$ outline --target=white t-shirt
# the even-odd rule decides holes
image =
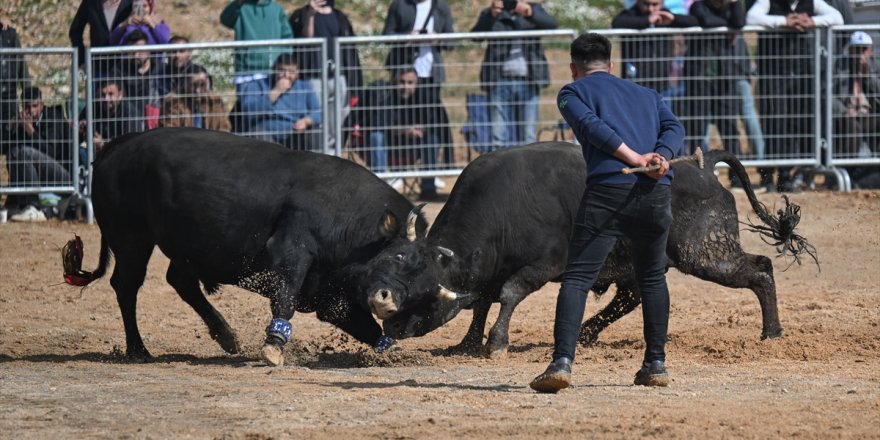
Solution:
[[[430,45],[422,43],[419,47],[419,53],[414,62],[414,67],[419,78],[428,78],[432,76],[433,53]],[[426,0],[415,3],[417,7],[413,30],[419,32],[424,28],[429,33],[434,32],[434,17],[432,16],[425,27],[425,20],[427,19],[431,9],[433,0]]]

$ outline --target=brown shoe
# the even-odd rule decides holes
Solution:
[[[542,393],[555,393],[562,389],[569,387],[571,383],[571,360],[566,357],[562,357],[551,362],[547,369],[530,383],[530,387],[536,391]]]

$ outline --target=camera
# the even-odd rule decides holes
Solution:
[[[503,0],[503,8],[504,10],[513,11],[516,7],[518,3],[518,0]]]
[[[133,11],[133,15],[138,17],[142,17],[145,15],[145,11],[144,6],[142,3],[135,3]]]

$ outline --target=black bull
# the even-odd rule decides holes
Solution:
[[[472,351],[480,346],[491,302],[501,302],[499,315],[487,338],[488,354],[504,354],[508,345],[508,328],[514,308],[528,295],[550,281],[558,281],[564,269],[572,223],[585,187],[585,167],[580,148],[564,143],[540,143],[493,153],[479,157],[462,172],[447,202],[425,238],[387,247],[363,269],[367,305],[384,321],[386,335],[399,338],[424,335],[453,318],[463,308],[474,308],[473,320],[467,333],[455,351]],[[732,288],[749,288],[756,294],[762,311],[762,339],[781,336],[772,263],[768,257],[744,253],[739,242],[739,226],[734,197],[719,184],[712,170],[716,162],[724,161],[743,182],[752,207],[765,224],[779,223],[755,198],[743,166],[730,153],[715,151],[708,153],[704,170],[691,161],[673,165],[672,206],[674,218],[667,245],[668,265],[685,273]],[[601,295],[614,282],[618,292],[605,308],[583,324],[579,340],[586,345],[594,341],[604,328],[640,305],[640,297],[629,254],[638,251],[638,244],[619,239],[592,290]]]
[[[82,277],[74,281],[82,285],[104,275],[112,252],[116,261],[110,282],[115,291],[125,327],[128,356],[149,358],[136,322],[136,298],[145,277],[148,261],[156,245],[171,260],[165,279],[203,319],[213,337],[227,353],[240,353],[240,346],[227,322],[205,297],[199,285],[200,281],[208,293],[215,292],[220,284],[236,285],[270,298],[273,326],[281,319],[288,336],[270,327],[262,355],[272,364],[282,363],[281,347],[289,337],[289,322],[295,311],[316,312],[319,319],[332,323],[364,343],[375,344],[382,335],[382,328],[355,298],[355,292],[337,272],[349,264],[365,262],[397,237],[404,237],[403,220],[414,207],[409,201],[363,167],[339,158],[305,152],[288,151],[275,145],[223,133],[194,129],[160,129],[117,139],[100,152],[94,163],[94,211],[102,235],[98,270],[92,273],[77,271]],[[418,230],[423,234],[428,223],[419,217]]]

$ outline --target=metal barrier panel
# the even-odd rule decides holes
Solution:
[[[827,77],[825,87],[825,100],[828,104],[825,109],[825,125],[830,153],[829,163],[834,166],[845,166],[850,170],[850,174],[860,172],[860,166],[870,165],[875,167],[880,164],[880,50],[880,25],[850,25],[833,27],[828,34],[827,46],[835,49],[829,57],[826,69],[834,73]],[[873,45],[863,45],[867,41],[860,35],[856,35],[854,43],[850,41],[857,32],[868,36]]]
[[[555,103],[557,91],[570,80],[568,47],[576,32],[569,30],[550,31],[469,33],[406,36],[349,37],[336,39],[335,49],[338,54],[355,53],[360,65],[343,64],[350,56],[336,55],[341,62],[335,72],[337,78],[360,77],[360,85],[348,86],[348,102],[355,104],[349,109],[338,108],[340,131],[348,157],[363,164],[380,176],[388,178],[456,175],[478,154],[497,149],[539,140],[561,139],[570,135],[563,130]],[[426,55],[434,60],[431,68],[423,64]],[[520,53],[519,61],[510,62],[510,53]]]
[[[64,195],[78,194],[80,170],[77,151],[78,135],[71,117],[79,105],[76,77],[77,53],[75,48],[53,48],[7,49],[0,49],[0,154],[5,163],[0,168],[0,194],[6,197],[5,206],[15,209],[24,204],[40,206],[48,213]]]

